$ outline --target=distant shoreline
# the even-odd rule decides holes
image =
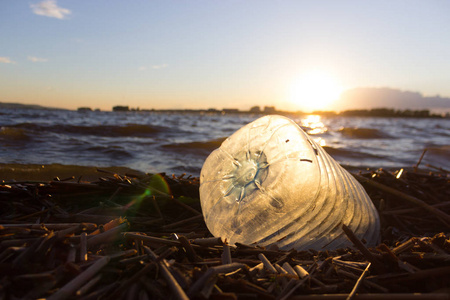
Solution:
[[[206,114],[204,113],[213,114],[250,114],[267,115],[271,114],[290,115],[318,115],[330,117],[334,116],[359,117],[390,117],[413,118],[450,118],[450,113],[440,114],[431,113],[429,109],[412,110],[408,109],[404,110],[397,110],[389,108],[358,109],[346,110],[340,112],[330,111],[314,111],[310,113],[299,111],[280,111],[272,106],[261,109],[256,106],[247,111],[236,109],[224,109],[220,110],[214,109],[197,109],[199,110],[191,109],[172,110],[168,109],[159,110],[155,109],[131,109],[127,106],[117,106],[112,108],[114,112],[146,112],[169,113],[193,113]]]
[[[301,111],[282,111],[278,110],[273,106],[267,106],[262,109],[256,105],[249,110],[241,110],[232,108],[219,110],[211,108],[212,109],[147,109],[131,108],[128,106],[114,106],[111,111],[104,111],[107,112],[116,112],[120,113],[127,112],[141,112],[146,113],[150,112],[161,113],[177,113],[182,114],[186,113],[209,114],[221,114],[225,115],[234,114],[251,114],[266,115],[270,114],[291,115],[318,115],[330,117],[336,116],[353,117],[379,117],[402,118],[450,118],[450,112],[442,113],[441,114],[433,113],[428,109],[420,109],[416,110],[408,109],[378,108],[366,109],[351,109],[338,112],[334,111],[314,111],[310,113]],[[22,109],[45,110],[52,110],[71,111],[70,109],[66,109],[16,103],[6,103],[0,102],[0,109]],[[94,110],[89,107],[81,107],[77,109],[80,112],[88,112],[101,111],[98,109]]]

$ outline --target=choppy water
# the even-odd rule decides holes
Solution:
[[[103,167],[108,166],[124,166],[146,172],[160,172],[199,175],[204,160],[211,151],[218,147],[224,139],[242,126],[256,119],[260,115],[242,114],[229,115],[209,114],[180,114],[145,112],[87,112],[44,110],[0,110],[0,164],[50,164],[54,163]],[[291,116],[308,133],[325,148],[327,152],[343,165],[361,168],[366,167],[378,168],[405,167],[415,165],[425,147],[429,149],[422,162],[450,170],[450,119],[381,118],[349,117]]]

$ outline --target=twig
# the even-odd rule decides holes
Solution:
[[[79,225],[77,225],[70,228],[63,229],[55,232],[55,233],[58,238],[62,238],[66,236],[74,233],[81,229]]]
[[[69,249],[66,260],[66,262],[75,262],[76,258],[76,254],[77,250],[74,246],[71,246]]]
[[[311,279],[310,274],[308,274],[296,283],[296,285],[289,290],[288,291],[286,287],[284,291],[283,290],[279,298],[279,300],[283,300],[290,299],[292,298],[290,296],[301,286],[307,281],[310,279]],[[313,274],[316,269],[315,269],[311,271],[311,274]],[[295,270],[295,267],[294,268]]]
[[[77,296],[82,296],[86,294],[102,277],[102,276],[103,275],[99,274],[79,289],[76,293]]]
[[[409,208],[393,210],[383,211],[382,213],[383,215],[402,214],[413,213],[422,211],[420,207],[412,207],[414,208]],[[436,208],[450,206],[450,201],[447,201],[445,202],[438,203],[436,204],[431,205]]]
[[[99,228],[91,233],[89,234],[92,235],[96,235],[109,230],[113,228],[118,226],[123,223],[127,221],[121,217],[118,218],[114,219],[103,225],[100,225]]]
[[[303,268],[299,265],[295,265],[297,266],[294,266],[294,270],[301,279],[305,278],[305,277],[309,276],[309,273]]]
[[[169,270],[166,263],[165,259],[159,257],[148,247],[144,247],[145,251],[147,252],[151,259],[155,261],[158,265],[162,274],[172,291],[175,295],[177,299],[184,300],[189,300],[189,298],[179,284],[175,279]]]
[[[443,277],[450,274],[450,265],[445,267],[441,267],[430,269],[418,271],[414,273],[410,273],[396,274],[383,276],[383,275],[375,276],[372,278],[376,278],[381,281],[388,281],[389,283],[393,283],[413,281],[433,277]]]
[[[83,232],[80,236],[80,261],[83,262],[87,260],[87,233]]]
[[[428,211],[434,214],[439,217],[444,224],[448,227],[450,227],[450,216],[444,212],[434,207],[429,205],[422,200],[419,199],[382,184],[356,174],[352,174],[356,179],[361,182],[366,183],[373,187],[389,193],[402,199],[419,206]]]
[[[196,216],[189,218],[173,223],[163,226],[162,225],[162,229],[167,229],[181,225],[186,225],[184,224],[189,223],[193,221],[201,220],[203,219],[203,215],[196,215]]]
[[[207,246],[205,247],[212,246],[219,246],[223,245],[223,241],[222,238],[218,237],[211,237],[209,238],[198,238],[193,240],[192,243],[201,246]]]
[[[87,269],[76,277],[55,293],[48,298],[50,300],[68,299],[74,292],[89,280],[101,269],[106,265],[107,265],[109,261],[109,257],[103,257],[97,261]]]
[[[223,246],[223,252],[221,257],[222,261],[222,264],[226,265],[227,264],[231,264],[232,262],[230,248],[227,242],[225,242]]]
[[[354,286],[352,290],[349,294],[346,300],[350,300],[354,298],[359,287],[363,281],[363,280],[367,275],[369,273],[369,269],[371,265],[371,263],[369,263],[362,274],[361,275]]]
[[[127,250],[118,252],[108,255],[109,256],[111,260],[113,260],[125,257],[132,256],[136,255],[137,253],[138,252],[134,249],[129,249]],[[141,260],[145,260],[143,259],[141,258]],[[145,257],[145,255],[142,256]]]
[[[53,208],[49,208],[33,213],[32,213],[28,215],[22,216],[14,219],[14,221],[18,221],[26,219],[37,216],[39,216],[51,210]]]
[[[448,300],[448,293],[389,293],[391,294],[382,293],[380,294],[359,294],[355,299],[362,300],[387,300],[385,299],[394,300]],[[307,295],[295,296],[288,299],[292,300],[345,300],[348,295],[346,294],[326,294],[322,295]]]
[[[269,271],[276,274],[277,272],[277,270],[275,268],[265,256],[264,254],[260,253],[259,252],[258,257],[264,265],[265,268]]]
[[[310,276],[306,277],[297,282],[295,286],[290,290],[284,294],[284,296],[279,299],[281,300],[285,300],[289,298],[291,298],[290,297],[294,291],[304,284],[309,278],[309,277]]]
[[[119,298],[119,297],[124,290],[139,279],[146,274],[155,267],[155,263],[149,262],[151,263],[148,263],[137,272],[135,273],[129,278],[121,282],[119,285],[112,293],[109,297],[110,299]]]
[[[284,262],[284,265],[283,263],[282,268],[288,272],[290,274],[296,276],[294,277],[299,277],[298,275],[292,267],[288,262]]]
[[[275,263],[274,266],[278,273],[284,275],[290,274],[286,271],[286,270],[279,265]]]
[[[23,224],[0,224],[2,226],[6,228],[13,228],[18,227],[34,229],[41,229],[46,228],[49,230],[56,230],[54,231],[70,228],[75,226],[79,226],[81,229],[92,230],[96,229],[97,225],[93,223],[43,223],[39,224],[29,223],[25,223]]]
[[[186,238],[185,236],[181,235],[179,235],[179,240],[181,244],[186,251],[186,255],[189,261],[194,262],[200,261],[199,260],[195,251],[190,243]]]
[[[188,292],[188,296],[193,296],[196,292],[200,290],[202,286],[206,283],[209,278],[218,274],[225,273],[235,272],[236,271],[243,268],[245,265],[240,263],[230,263],[232,264],[218,266],[208,269],[190,288]]]
[[[181,287],[170,272],[166,264],[164,259],[163,261],[159,263],[160,270],[163,276],[166,280],[169,286],[174,293],[177,299],[184,300],[189,300],[189,298]]]
[[[128,225],[127,223],[122,223],[122,224],[116,227],[104,232],[90,237],[87,241],[87,246],[88,248],[92,247],[101,243],[109,242],[112,240],[116,240],[120,238],[121,236],[119,233],[127,229]]]
[[[147,242],[155,244],[160,244],[172,246],[179,246],[181,245],[180,241],[176,240],[170,240],[146,235],[129,232],[127,232],[123,234],[124,237],[128,239],[139,239],[145,241],[143,242]]]
[[[426,166],[431,168],[439,170],[439,171],[447,174],[450,173],[450,171],[447,170],[440,167],[434,166],[430,164],[426,164]]]
[[[202,215],[202,213],[188,205],[184,203],[183,202],[176,198],[172,198],[172,202],[173,201],[177,204],[193,213],[195,215]]]
[[[383,293],[388,293],[389,291],[388,289],[377,284],[373,282],[368,280],[364,280],[363,284],[366,286],[376,289],[382,292]],[[356,280],[360,277],[350,272],[338,269],[337,272],[338,275],[342,275],[353,279]]]
[[[352,243],[357,247],[366,258],[368,260],[372,263],[379,274],[384,273],[385,273],[385,269],[384,265],[373,256],[373,255],[364,245],[355,235],[351,229],[344,224],[343,223],[342,228],[344,232]]]
[[[427,148],[425,148],[422,153],[418,161],[414,167],[414,172],[417,172],[418,167],[422,160],[426,152],[427,152]]]

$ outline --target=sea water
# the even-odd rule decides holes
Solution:
[[[198,176],[205,158],[236,130],[262,116],[256,114],[184,113],[138,112],[82,112],[61,110],[11,109],[1,109],[0,114],[0,164],[60,164],[103,167],[112,166],[123,166],[145,172],[154,173],[162,172],[179,175],[183,173]],[[391,168],[410,167],[416,164],[424,149],[428,149],[423,159],[422,166],[429,165],[450,170],[450,119],[424,118],[342,117],[341,116],[325,117],[314,115],[287,115],[298,124],[340,164],[348,168]]]

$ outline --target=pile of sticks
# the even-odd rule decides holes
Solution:
[[[199,178],[182,176],[117,174],[102,172],[97,182],[84,182],[71,178],[63,179],[55,178],[52,182],[0,181],[0,299],[164,299],[168,298],[185,299],[413,299],[449,299],[450,273],[450,182],[447,172],[426,173],[415,170],[380,171],[364,171],[354,175],[364,186],[379,211],[382,224],[382,241],[376,248],[368,248],[343,224],[342,229],[355,246],[333,251],[283,251],[273,247],[264,248],[253,245],[229,245],[223,240],[210,235],[203,220],[198,194]]]

